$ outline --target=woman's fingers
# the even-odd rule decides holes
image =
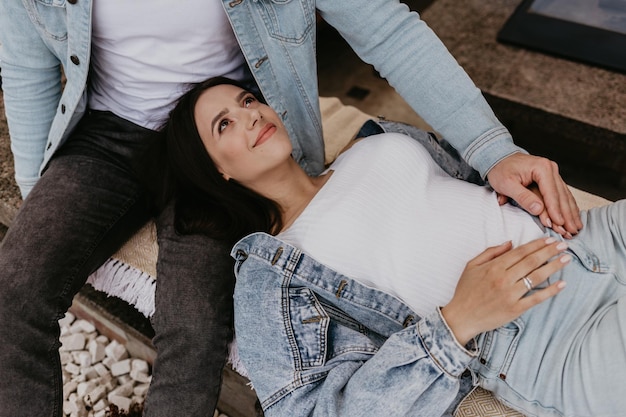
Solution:
[[[526,275],[544,263],[549,259],[567,248],[567,244],[563,242],[559,242],[553,237],[537,239],[512,249],[511,242],[506,242],[498,246],[488,248],[469,262],[468,265],[477,266],[486,264],[492,261],[505,271],[510,271],[514,274],[518,274],[516,278],[520,278]]]
[[[542,284],[552,275],[567,265],[572,260],[571,255],[566,254],[557,257],[537,268],[528,274],[519,279],[516,284],[521,295],[523,298],[532,288],[537,290],[534,292],[541,292],[545,289],[535,289]],[[524,310],[528,309],[530,307],[525,305]],[[557,288],[562,290],[562,287]]]
[[[546,287],[533,292],[524,297],[520,300],[519,305],[521,311],[520,315],[524,312],[537,305],[545,301],[559,293],[566,285],[566,281],[558,281]]]
[[[510,273],[512,277],[520,279],[527,276],[533,276],[534,287],[542,283],[549,277],[548,276],[564,266],[564,264],[559,262],[550,262],[551,266],[557,265],[561,267],[557,269],[549,268],[538,270],[548,262],[548,261],[567,249],[568,245],[564,242],[559,242],[552,238],[543,239],[543,246],[536,247],[535,245],[531,245],[525,250],[519,252],[525,256],[518,258],[516,263],[511,265],[507,269]],[[552,271],[547,275],[540,273],[545,270]]]

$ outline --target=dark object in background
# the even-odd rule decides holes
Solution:
[[[539,51],[621,72],[626,74],[626,0],[602,0],[596,5],[589,2],[577,2],[570,0],[524,0],[505,24],[498,35],[498,41]]]

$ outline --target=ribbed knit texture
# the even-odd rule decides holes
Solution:
[[[445,305],[451,299],[458,280],[467,262],[487,248],[511,240],[517,245],[542,236],[543,232],[528,214],[511,205],[499,206],[493,190],[451,178],[437,166],[423,147],[411,138],[394,132],[366,138],[341,155],[331,167],[332,176],[290,228],[278,236],[326,265],[369,286],[378,288],[400,298],[421,315],[426,315],[439,305]]]

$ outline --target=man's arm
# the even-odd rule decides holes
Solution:
[[[580,225],[577,212],[573,216],[571,204],[573,200],[562,179],[551,170],[547,171],[543,159],[530,156],[524,159],[533,163],[521,165],[514,163],[509,156],[527,153],[513,143],[510,133],[497,119],[482,94],[436,35],[419,17],[417,13],[409,11],[408,7],[398,1],[376,0],[365,2],[357,0],[347,0],[339,2],[331,0],[317,0],[317,6],[322,17],[339,31],[355,51],[364,61],[374,65],[381,75],[394,87],[419,115],[456,148],[465,160],[477,170],[483,178],[489,178],[496,191],[513,198],[520,197],[519,185],[526,187],[528,183],[511,181],[510,178],[533,178],[540,188],[546,204],[537,196],[530,197],[524,192],[525,198],[518,202],[523,208],[537,215],[546,207],[554,224],[567,226],[573,234]],[[504,171],[508,180],[501,180]],[[531,209],[539,206],[539,212]],[[499,169],[492,171],[499,164]]]

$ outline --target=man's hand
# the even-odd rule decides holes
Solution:
[[[514,200],[523,208],[531,214],[538,216],[543,225],[551,228],[563,236],[570,238],[582,228],[578,206],[573,196],[559,173],[557,164],[545,158],[519,153],[515,153],[502,160],[491,169],[487,176],[490,185],[498,193]],[[540,192],[534,193],[530,188],[535,183]],[[506,199],[499,197],[499,202],[503,205]]]

